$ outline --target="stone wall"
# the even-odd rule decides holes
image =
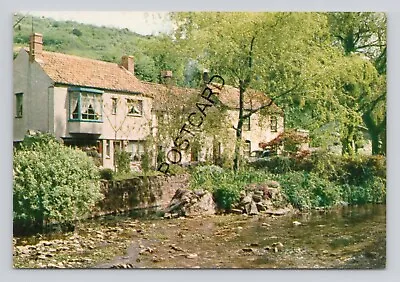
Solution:
[[[104,215],[124,212],[141,209],[163,209],[167,207],[174,195],[177,189],[187,188],[189,184],[189,175],[183,174],[185,175],[165,176],[166,175],[143,177],[137,177],[130,179],[115,181],[109,181],[103,180],[101,183],[101,187],[104,198],[95,208],[92,217]]]

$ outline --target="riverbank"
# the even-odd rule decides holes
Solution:
[[[127,216],[106,217],[82,223],[73,233],[25,238],[15,238],[13,267],[18,268],[384,268],[386,259],[386,210],[384,205],[366,205],[357,207],[346,207],[325,211],[317,211],[305,214],[299,213],[283,216],[259,215],[255,216],[239,215],[219,215],[191,218],[162,219],[158,218],[133,219]]]

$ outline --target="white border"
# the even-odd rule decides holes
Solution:
[[[0,26],[2,42],[0,44],[0,65],[1,95],[0,126],[2,135],[0,140],[1,148],[1,181],[0,213],[1,223],[0,242],[1,246],[0,259],[1,281],[84,281],[89,279],[96,281],[128,280],[145,281],[169,280],[180,281],[192,280],[203,281],[213,280],[226,281],[263,281],[267,280],[278,281],[343,281],[398,281],[400,270],[399,260],[400,246],[398,221],[395,216],[399,214],[400,153],[399,145],[400,119],[400,86],[400,39],[397,35],[400,30],[400,8],[396,1],[384,0],[377,1],[365,0],[339,0],[333,1],[303,0],[257,1],[249,0],[236,3],[226,0],[179,1],[151,0],[136,2],[127,0],[102,2],[93,0],[83,2],[82,0],[71,0],[60,3],[53,0],[20,0],[15,2],[1,3],[0,15]],[[169,11],[196,10],[231,10],[254,11],[379,11],[388,12],[388,126],[388,150],[387,239],[387,269],[378,271],[373,270],[359,271],[332,270],[326,271],[310,270],[154,270],[119,271],[115,270],[12,270],[12,220],[12,147],[12,13],[22,10],[64,10]]]

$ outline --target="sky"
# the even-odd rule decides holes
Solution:
[[[115,27],[120,28],[127,28],[137,33],[144,35],[156,34],[160,32],[167,32],[172,29],[172,25],[170,21],[168,21],[167,12],[141,12],[135,11],[135,12],[103,11],[23,11],[20,13],[29,14],[35,16],[50,18],[57,20],[72,20],[80,23],[91,24],[99,26]]]

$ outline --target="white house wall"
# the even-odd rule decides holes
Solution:
[[[13,109],[14,117],[13,130],[14,134],[13,139],[15,141],[21,141],[24,137],[28,129],[37,130],[44,132],[51,132],[52,130],[51,116],[52,94],[52,81],[45,73],[37,62],[29,62],[29,55],[25,50],[21,49],[19,53],[13,62]],[[22,118],[16,118],[16,93],[23,93],[23,111]]]

